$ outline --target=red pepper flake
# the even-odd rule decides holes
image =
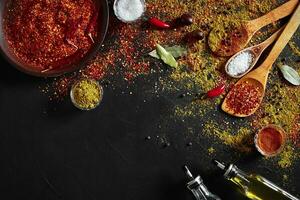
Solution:
[[[95,80],[99,80],[99,79],[103,78],[106,72],[106,67],[101,64],[102,63],[95,64],[97,63],[94,63],[92,64],[86,68],[84,70],[83,74],[88,77]]]
[[[144,36],[147,34],[148,30],[140,30],[140,24],[123,24],[116,20],[115,21],[111,21],[107,38],[108,37],[117,38],[111,43],[105,44],[101,51],[97,54],[95,58],[88,63],[86,67],[81,70],[74,79],[78,80],[82,77],[91,78],[96,80],[100,80],[104,78],[109,75],[113,75],[115,73],[122,75],[123,79],[129,82],[131,82],[133,79],[142,74],[148,74],[150,71],[150,63],[145,59],[145,55],[155,47],[155,41]],[[62,98],[68,93],[60,91],[68,91],[71,86],[72,82],[68,80],[68,82],[57,79],[54,85],[54,90],[56,94],[61,95],[60,98]],[[111,46],[114,48],[105,48],[105,46]],[[109,39],[106,41],[110,41]],[[116,67],[118,67],[116,71]]]
[[[259,87],[252,84],[247,84],[247,82],[243,82],[245,83],[238,84],[234,86],[228,94],[227,98],[226,103],[230,109],[232,109],[235,114],[242,114],[246,115],[251,113],[260,103],[262,95]]]
[[[63,67],[78,62],[90,49],[93,43],[91,36],[97,36],[97,22],[98,10],[94,10],[96,6],[94,0],[82,0],[78,1],[70,0],[53,1],[45,0],[20,0],[16,1],[11,1],[4,16],[4,27],[5,39],[8,41],[9,47],[20,60],[33,68],[42,71],[47,71],[59,67]]]
[[[169,27],[171,26],[167,23],[157,18],[153,17],[148,20],[150,24],[158,28],[165,29],[171,28]]]
[[[214,98],[221,95],[225,90],[226,86],[225,84],[222,84],[213,89],[207,92],[207,97],[212,98]]]
[[[71,76],[58,78],[53,84],[52,86],[54,90],[54,95],[51,97],[57,100],[61,100],[61,97],[63,97],[69,94],[69,91],[70,87],[75,81],[76,80],[74,75]]]
[[[93,10],[93,14],[88,24],[85,33],[86,31],[86,33],[89,37],[93,43],[95,43],[94,39],[97,35],[96,36],[97,32],[97,29],[96,31],[97,25],[97,20],[99,15],[99,11],[94,5]]]

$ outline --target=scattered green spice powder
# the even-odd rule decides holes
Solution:
[[[213,147],[209,147],[211,148],[208,148],[208,152],[210,156],[211,155],[215,153],[215,149]]]
[[[288,175],[284,174],[282,178],[284,182],[288,181],[289,177]]]
[[[177,59],[179,67],[166,70],[160,68],[160,71],[168,71],[167,75],[159,77],[155,94],[166,97],[184,93],[204,93],[218,85],[219,82],[224,81],[229,85],[236,81],[224,76],[223,69],[227,59],[213,55],[208,46],[209,33],[213,28],[222,29],[224,23],[238,25],[244,20],[256,19],[282,3],[276,0],[263,0],[259,1],[247,0],[228,0],[222,1],[208,0],[183,1],[179,0],[148,0],[147,5],[147,16],[156,16],[165,21],[171,21],[185,13],[192,14],[194,22],[192,25],[165,31],[146,29],[139,24],[126,25],[118,26],[117,31],[113,31],[113,36],[121,38],[114,43],[115,47],[104,53],[98,55],[84,71],[84,75],[101,80],[107,69],[111,69],[107,74],[113,73],[117,61],[121,62],[121,69],[139,69],[139,73],[128,76],[131,80],[141,74],[147,74],[149,67],[156,65],[157,61],[146,55],[155,48],[156,43],[172,46],[176,45],[187,46],[188,50],[185,56]],[[274,123],[282,127],[286,132],[288,138],[300,136],[299,125],[295,127],[295,121],[300,119],[300,88],[291,86],[279,78],[278,69],[274,68],[268,81],[268,87],[264,101],[258,112],[241,123],[237,120],[230,120],[225,114],[222,122],[216,116],[223,115],[218,109],[223,97],[212,100],[207,99],[191,100],[175,99],[174,112],[174,118],[184,120],[188,137],[192,138],[194,134],[189,133],[190,129],[198,131],[194,124],[187,124],[195,119],[199,120],[199,124],[204,124],[203,130],[199,131],[199,135],[212,139],[221,145],[231,147],[242,155],[255,150],[253,143],[253,137],[256,130],[270,123]],[[277,158],[267,160],[268,164],[276,162],[277,166],[285,168],[292,166],[299,154],[299,150],[294,143],[295,139],[291,139],[290,143]],[[248,45],[258,44],[278,28],[278,23],[274,23],[257,32]],[[89,91],[87,97],[83,95],[78,95],[81,107],[93,107],[97,101],[97,93]],[[182,40],[186,34],[199,29],[203,34],[203,39],[191,44],[185,44]],[[292,50],[295,55],[299,55],[299,48],[294,42],[290,42],[288,51]],[[94,76],[95,66],[99,66],[99,72]],[[300,64],[294,68],[299,72]],[[139,59],[146,59],[145,63],[139,61]],[[147,59],[155,61],[149,64]],[[141,52],[135,53],[129,55],[128,52]],[[292,53],[288,53],[287,61]],[[213,151],[208,147],[207,152]]]
[[[210,47],[213,52],[218,51],[221,46],[222,41],[223,41],[230,38],[227,37],[230,37],[232,32],[233,31],[238,29],[242,26],[241,25],[240,19],[230,19],[230,21],[225,21],[222,23],[218,20],[214,23],[213,28],[213,29],[209,35],[209,41],[208,39],[209,45]]]
[[[300,49],[294,41],[290,41],[288,44],[292,51],[295,55],[300,56]]]
[[[250,153],[254,148],[253,149],[254,142],[253,140],[254,136],[250,129],[245,127],[242,127],[236,131],[228,127],[222,128],[224,127],[220,127],[217,123],[212,121],[208,121],[204,126],[204,133],[208,135],[209,136],[214,136],[226,145],[227,145],[244,153]]]
[[[100,102],[102,98],[102,89],[101,87],[96,81],[88,79],[84,79],[77,82],[76,82],[72,88],[71,93],[71,97],[72,101],[76,107],[77,107],[84,110],[89,110],[95,108]]]
[[[291,166],[293,162],[297,157],[297,153],[293,151],[295,150],[294,149],[291,145],[287,145],[285,149],[280,155],[279,162],[278,160],[278,165],[282,168],[287,168]]]

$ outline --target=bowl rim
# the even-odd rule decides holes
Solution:
[[[5,60],[11,65],[18,70],[24,73],[32,76],[44,78],[51,77],[56,77],[64,75],[70,73],[74,72],[84,67],[85,64],[93,58],[100,49],[106,37],[108,30],[109,22],[110,18],[109,13],[109,8],[108,1],[106,0],[92,0],[97,2],[102,1],[101,7],[102,5],[102,12],[103,10],[102,16],[103,20],[102,21],[100,34],[99,39],[96,44],[92,46],[92,47],[79,61],[72,64],[66,69],[62,69],[56,72],[50,73],[42,73],[41,71],[31,70],[18,64],[10,58],[9,57],[6,52],[3,48],[1,44],[0,47],[0,53]],[[3,2],[5,7],[8,0],[4,1]],[[1,23],[3,23],[3,11],[1,19],[2,18]],[[4,34],[3,27],[2,30],[2,35],[3,33]],[[4,36],[4,35],[3,36],[3,40],[6,40]]]
[[[276,156],[282,152],[285,146],[286,142],[286,133],[284,129],[280,126],[274,124],[270,124],[268,125],[267,125],[258,130],[259,131],[255,134],[254,139],[255,146],[258,152],[264,156],[268,157],[272,157]],[[274,129],[278,131],[282,137],[282,142],[280,147],[275,151],[271,153],[267,153],[262,149],[260,148],[259,143],[259,135],[262,131],[263,130],[267,128],[271,128]]]

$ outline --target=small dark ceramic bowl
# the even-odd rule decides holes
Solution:
[[[45,77],[53,77],[57,76],[77,70],[84,66],[85,63],[95,55],[100,48],[105,38],[107,32],[109,20],[109,9],[107,0],[94,0],[99,8],[98,26],[98,37],[94,39],[95,43],[94,44],[89,51],[80,61],[63,67],[59,69],[54,69],[50,71],[44,72],[42,73],[41,71],[34,68],[23,62],[15,56],[13,52],[9,49],[8,44],[5,38],[4,31],[3,22],[3,18],[7,8],[7,5],[14,0],[1,0],[0,3],[0,49],[2,54],[9,62],[13,66],[19,70],[23,72],[34,76]]]

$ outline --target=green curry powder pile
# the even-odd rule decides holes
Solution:
[[[76,83],[75,84],[72,89],[73,99],[72,99],[75,105],[81,109],[87,110],[95,108],[100,102],[101,101],[102,93],[102,92],[99,85],[95,81],[87,79],[83,79]]]

